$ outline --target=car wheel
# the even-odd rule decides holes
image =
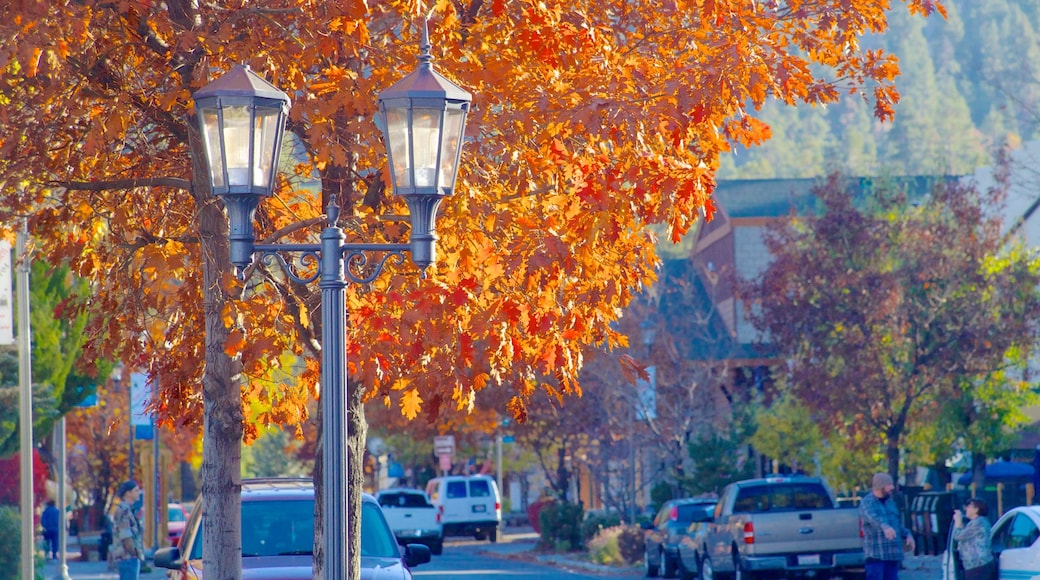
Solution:
[[[715,572],[710,557],[706,557],[699,563],[699,572],[700,580],[715,580]]]
[[[695,564],[692,570],[687,567],[684,560],[680,556],[677,560],[677,568],[678,576],[683,580],[695,580],[697,572],[697,568]]]
[[[644,554],[645,574],[648,577],[653,578],[658,576],[658,565],[650,562],[650,556],[648,551],[644,550]]]
[[[662,551],[660,559],[662,569],[661,576],[664,578],[675,578],[677,574],[677,567],[675,559],[667,553]]]
[[[487,534],[489,542],[494,543],[498,542],[497,541],[497,528],[491,528],[493,529],[489,530]]]
[[[439,556],[443,553],[443,539],[438,539],[431,542],[429,547],[430,547],[431,554]]]

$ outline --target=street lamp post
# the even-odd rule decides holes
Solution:
[[[424,22],[418,68],[379,96],[378,124],[383,131],[394,192],[404,197],[410,210],[411,232],[409,244],[375,243],[346,243],[343,231],[337,225],[339,209],[334,200],[329,203],[320,244],[256,244],[253,228],[254,213],[262,198],[272,195],[277,173],[282,133],[290,105],[289,96],[241,65],[196,92],[194,98],[209,167],[210,187],[226,204],[230,225],[230,258],[241,276],[254,260],[254,252],[277,261],[294,281],[305,284],[317,281],[322,295],[322,353],[321,357],[322,437],[325,464],[323,478],[325,579],[347,579],[348,478],[344,477],[347,451],[346,334],[345,286],[349,282],[366,283],[376,279],[391,256],[400,263],[409,251],[413,262],[423,270],[435,261],[435,217],[442,199],[453,192],[471,95],[433,70],[427,26]],[[292,252],[317,262],[317,272],[304,276],[282,255]],[[373,265],[367,262],[369,252],[383,255]]]

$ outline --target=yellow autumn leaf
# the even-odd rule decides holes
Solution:
[[[404,394],[400,402],[402,415],[411,420],[415,419],[421,410],[422,400],[417,389],[412,389]]]

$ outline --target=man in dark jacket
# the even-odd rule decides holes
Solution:
[[[54,500],[48,500],[46,506],[41,515],[41,524],[46,548],[45,553],[49,551],[52,559],[57,559],[58,539],[59,526],[61,522],[60,512],[57,508]]]
[[[892,477],[885,473],[878,473],[873,476],[872,489],[859,503],[859,512],[862,523],[864,552],[866,561],[866,580],[897,580],[904,544],[908,550],[914,551],[914,540],[910,530],[903,526],[898,507],[891,495],[895,488]]]

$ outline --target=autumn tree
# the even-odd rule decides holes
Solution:
[[[41,260],[32,261],[30,272],[30,321],[33,394],[33,429],[35,441],[43,441],[50,432],[56,419],[65,414],[87,395],[82,387],[90,380],[74,372],[73,367],[78,358],[84,336],[86,316],[73,316],[66,310],[77,292],[81,297],[87,295],[86,281],[72,277],[69,267],[60,265],[54,269]],[[18,408],[18,365],[14,353],[0,353],[0,458],[18,452],[20,423]]]
[[[646,224],[667,223],[669,236],[677,240],[701,214],[711,217],[715,168],[732,144],[756,145],[770,136],[755,112],[770,97],[790,105],[834,103],[845,94],[869,95],[878,118],[890,118],[898,69],[892,57],[860,48],[859,37],[885,31],[889,3],[879,0],[729,4],[694,2],[434,2],[432,30],[440,70],[475,94],[457,193],[440,208],[438,262],[423,279],[408,265],[393,265],[374,283],[348,288],[350,553],[350,578],[358,576],[361,458],[366,430],[362,403],[375,398],[410,416],[472,406],[477,394],[489,386],[509,392],[507,410],[518,420],[528,419],[526,401],[538,390],[558,399],[581,392],[577,380],[587,350],[625,345],[628,339],[610,327],[637,289],[652,282],[657,259]],[[307,403],[316,393],[320,334],[317,289],[292,285],[269,264],[255,264],[246,283],[236,280],[228,260],[227,220],[209,189],[190,94],[233,65],[246,62],[294,98],[288,127],[297,155],[285,173],[319,179],[317,194],[288,178],[258,214],[260,239],[308,241],[329,202],[336,201],[349,241],[399,241],[407,236],[402,203],[387,196],[380,142],[372,120],[376,94],[413,67],[419,18],[429,8],[401,0],[372,3],[316,3],[282,0],[221,4],[180,0],[110,3],[0,2],[0,116],[6,129],[0,140],[0,224],[26,214],[43,257],[54,264],[66,260],[91,284],[91,295],[74,306],[90,315],[82,364],[115,359],[163,377],[154,409],[167,424],[204,424],[202,489],[206,499],[205,566],[233,579],[240,577],[240,444],[265,423],[298,424],[307,419]],[[305,357],[307,367],[288,384],[272,380],[287,354]],[[270,401],[270,411],[244,420],[242,398]],[[942,7],[932,0],[906,0],[911,13],[928,14]],[[317,510],[315,575],[323,571],[320,504]]]
[[[840,433],[851,442],[883,444],[888,473],[898,476],[901,443],[914,423],[936,418],[932,401],[956,401],[965,384],[982,384],[1010,367],[1010,351],[1035,343],[1040,317],[1037,258],[1014,245],[1006,246],[998,214],[990,202],[999,192],[981,193],[970,185],[939,179],[924,199],[910,199],[900,184],[881,181],[866,189],[861,182],[832,175],[814,190],[819,211],[771,226],[764,237],[773,262],[743,290],[750,318],[789,363],[787,380],[792,393],[827,420],[820,423],[827,433]]]

